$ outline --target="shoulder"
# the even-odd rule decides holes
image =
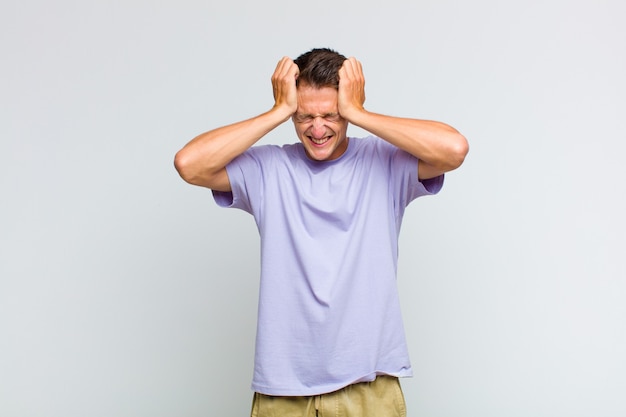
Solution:
[[[296,144],[278,146],[280,145],[267,144],[269,145],[257,145],[250,148],[234,159],[231,163],[231,165],[241,165],[254,164],[263,165],[275,163],[281,161],[285,161],[289,159],[293,159],[297,152]]]
[[[394,145],[376,136],[368,136],[363,138],[351,138],[355,143],[355,152],[362,157],[369,156],[384,159],[396,158],[400,154],[405,152]]]
[[[263,145],[257,145],[250,148],[244,153],[258,157],[297,157],[300,152],[300,148],[302,147],[300,143],[290,143],[292,144],[278,145],[271,144]]]

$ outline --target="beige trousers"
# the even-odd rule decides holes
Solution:
[[[312,396],[271,396],[255,393],[252,408],[251,417],[406,417],[406,408],[403,394],[398,378],[389,376],[378,376],[375,381],[354,384],[337,391],[325,394]]]

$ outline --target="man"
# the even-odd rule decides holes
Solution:
[[[412,375],[396,287],[398,233],[406,205],[419,196],[437,193],[443,184],[443,174],[460,166],[469,150],[466,139],[452,127],[438,122],[394,117],[365,110],[364,77],[360,62],[325,48],[307,51],[294,61],[287,57],[281,58],[271,79],[275,104],[269,111],[247,120],[212,130],[196,137],[176,154],[175,167],[186,182],[212,189],[217,205],[243,209],[254,216],[261,238],[261,284],[253,382],[254,398],[252,416],[401,416],[407,414],[398,378]],[[291,117],[299,142],[282,146],[254,146],[262,137]],[[366,138],[347,138],[349,122],[373,134]]]

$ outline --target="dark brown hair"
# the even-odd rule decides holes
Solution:
[[[299,75],[296,81],[296,85],[305,84],[316,88],[329,87],[338,88],[339,82],[338,72],[346,58],[345,56],[329,48],[315,48],[299,56],[294,61],[299,68]]]

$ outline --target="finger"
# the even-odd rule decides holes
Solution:
[[[339,72],[340,79],[347,79],[351,77],[352,70],[351,69],[351,65],[352,65],[349,59],[346,59],[343,63],[339,71]]]
[[[286,65],[288,62],[288,58],[286,57],[282,57],[277,64],[275,69],[274,74],[277,78],[279,78],[284,74]]]
[[[360,80],[364,78],[363,75],[362,66],[360,61],[359,61],[354,57],[350,57],[349,60],[350,64],[351,76],[356,79]]]
[[[299,74],[299,70],[298,66],[294,63],[292,59],[288,57],[284,57],[279,63],[277,67],[276,73],[275,73],[277,80],[284,80],[291,81],[296,79]]]
[[[363,79],[361,66],[359,61],[352,57],[345,60],[340,71],[340,79],[342,78],[347,81],[360,81]]]

